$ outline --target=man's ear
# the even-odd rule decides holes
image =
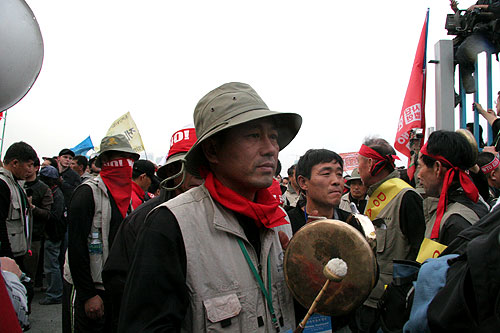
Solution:
[[[216,141],[211,138],[207,138],[206,140],[201,143],[201,147],[205,156],[209,163],[215,164],[218,162],[217,153],[217,148]]]
[[[497,167],[496,169],[495,169],[489,173],[487,177],[493,181],[496,181],[499,175],[498,176],[498,171],[499,171]]]
[[[445,174],[447,170],[440,161],[435,161],[434,166],[433,164],[433,169],[437,177],[441,178],[444,177]]]
[[[302,191],[307,191],[308,187],[308,179],[305,177],[301,175],[298,175],[296,181],[297,179],[297,183]]]

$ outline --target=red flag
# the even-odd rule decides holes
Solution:
[[[414,172],[414,165],[411,165],[412,161],[409,144],[410,142],[410,130],[414,128],[421,128],[423,131],[422,141],[425,134],[425,91],[426,77],[425,73],[426,67],[426,54],[427,30],[429,11],[428,9],[421,34],[408,86],[402,108],[394,145],[397,150],[409,158],[409,162],[408,175],[412,180]]]

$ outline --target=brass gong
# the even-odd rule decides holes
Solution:
[[[348,267],[347,274],[341,282],[331,282],[317,306],[316,312],[325,315],[334,316],[345,315],[362,304],[366,299],[375,285],[376,277],[376,260],[374,254],[364,236],[357,230],[346,223],[335,220],[322,220],[305,224],[292,238],[285,252],[284,265],[286,282],[294,297],[304,308],[309,308],[317,295],[327,280],[323,274],[323,269],[330,259],[339,258],[345,261]]]

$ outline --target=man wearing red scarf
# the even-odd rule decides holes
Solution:
[[[464,229],[477,222],[480,218],[488,213],[487,205],[483,201],[479,201],[479,193],[471,178],[466,171],[475,164],[475,157],[470,144],[461,133],[446,131],[436,131],[431,134],[427,142],[422,148],[419,155],[419,163],[421,170],[418,176],[421,181],[427,196],[439,199],[437,206],[432,208],[426,215],[427,216],[425,237],[435,240],[441,244],[448,245]]]
[[[147,215],[157,206],[173,198],[182,193],[202,184],[203,180],[199,177],[193,175],[186,171],[185,166],[185,156],[189,150],[196,141],[196,136],[195,129],[191,127],[179,130],[174,133],[170,141],[170,149],[166,157],[164,165],[157,170],[158,177],[161,181],[161,188],[160,195],[150,199],[131,213],[122,223],[116,235],[103,271],[103,280],[106,290],[112,293],[113,303],[113,329],[117,328],[122,297],[127,277],[134,255],[134,249],[137,238],[144,226]]]
[[[155,174],[156,170],[155,166],[150,160],[136,160],[133,166],[132,177],[132,207],[134,210],[146,201],[146,196],[149,196],[148,190],[153,181],[159,181]]]
[[[201,99],[195,108],[194,121],[198,139],[186,156],[188,171],[206,178],[204,184],[180,195],[153,210],[146,220],[144,228],[136,243],[135,256],[125,287],[119,324],[119,332],[164,331],[179,331],[196,332],[218,330],[237,332],[264,332],[293,330],[294,315],[292,298],[286,287],[283,272],[283,252],[275,226],[292,234],[285,214],[268,189],[272,183],[278,160],[278,154],[297,134],[302,120],[298,114],[271,111],[256,92],[246,83],[227,83],[210,92]]]
[[[369,198],[364,212],[374,223],[377,236],[377,262],[379,266],[380,274],[378,282],[368,298],[358,310],[356,316],[356,323],[360,332],[376,332],[379,326],[377,303],[384,291],[385,285],[389,285],[392,280],[393,266],[393,259],[415,260],[424,236],[425,226],[421,197],[412,187],[399,178],[399,172],[395,168],[396,153],[393,147],[385,140],[381,138],[371,138],[366,140],[359,150],[358,161],[358,171],[364,185],[368,187],[367,194]]]
[[[117,231],[121,223],[131,209],[132,177],[132,168],[134,161],[140,157],[132,148],[124,135],[119,134],[114,136],[109,136],[102,139],[98,161],[101,167],[100,175],[89,180],[77,188],[72,197],[68,212],[69,229],[68,234],[68,250],[64,270],[63,311],[63,325],[64,331],[71,329],[77,332],[111,332],[112,316],[112,309],[110,296],[104,289],[102,278],[102,270]]]

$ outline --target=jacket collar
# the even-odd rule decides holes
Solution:
[[[397,170],[393,170],[391,173],[381,180],[374,184],[368,187],[367,194],[369,196],[371,196],[376,189],[382,184],[386,181],[393,178],[401,178],[399,177],[399,173]]]

